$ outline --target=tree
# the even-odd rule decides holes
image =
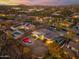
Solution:
[[[65,10],[62,10],[61,14],[66,17],[67,15],[67,17],[73,14],[73,12],[68,9],[63,9]]]

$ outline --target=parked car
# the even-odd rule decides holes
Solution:
[[[15,27],[12,27],[10,28],[12,31],[17,30]]]
[[[64,38],[60,37],[56,37],[55,40],[59,45],[62,45],[66,42]]]
[[[33,43],[31,39],[27,37],[23,37],[21,41],[23,42],[21,44],[25,45],[23,46],[28,46],[32,44]]]
[[[17,31],[13,32],[13,38],[16,39],[17,39],[23,35],[24,34],[20,31]]]

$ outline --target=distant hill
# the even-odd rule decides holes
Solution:
[[[27,8],[25,7],[29,8],[34,7],[40,7],[38,8],[43,7],[58,7],[56,8],[63,7],[72,7],[79,8],[79,4],[68,5],[64,5],[54,6],[50,6],[46,5],[48,6],[44,5],[32,5],[28,6],[30,5],[26,5],[20,4],[22,5],[0,5],[0,7],[18,7]]]

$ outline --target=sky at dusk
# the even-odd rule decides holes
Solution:
[[[0,4],[11,5],[13,5],[24,4],[27,5],[62,5],[75,4],[79,4],[79,0],[0,0]]]

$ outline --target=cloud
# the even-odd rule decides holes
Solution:
[[[13,0],[21,4],[30,5],[56,5],[69,4],[76,4],[77,3],[78,5],[79,1],[79,0]]]
[[[19,4],[23,4],[28,5],[32,4],[32,2],[28,0],[10,0],[13,2]]]
[[[17,5],[17,4],[9,0],[0,0],[0,5],[4,5],[2,4],[7,5]]]
[[[1,3],[6,4],[19,4],[32,5],[60,5],[73,4],[79,4],[79,0],[0,0],[0,5]]]

